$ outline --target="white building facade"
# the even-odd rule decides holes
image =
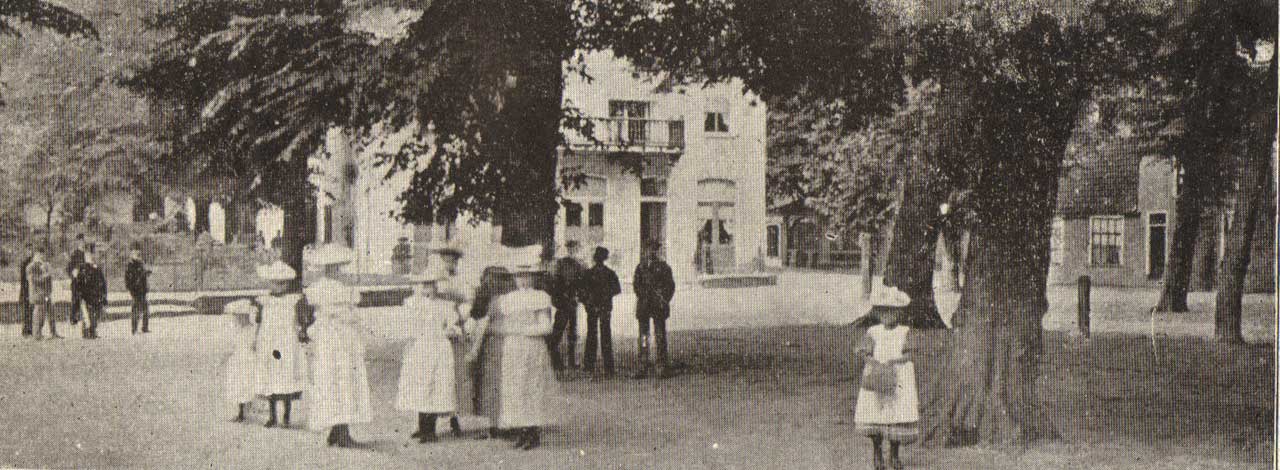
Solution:
[[[736,83],[681,86],[659,91],[659,79],[636,73],[626,62],[605,53],[589,54],[586,68],[591,80],[572,74],[566,76],[565,103],[593,120],[595,141],[566,130],[568,144],[560,149],[561,169],[582,175],[581,186],[561,192],[564,201],[557,217],[555,238],[562,250],[566,240],[578,240],[583,247],[582,257],[588,257],[595,246],[604,246],[612,252],[611,265],[626,278],[639,260],[643,242],[658,241],[679,282],[691,282],[701,274],[725,274],[759,269],[765,256],[766,105]],[[318,189],[316,209],[316,244],[339,243],[353,248],[358,258],[352,269],[370,273],[388,273],[404,267],[391,258],[402,237],[413,247],[412,270],[426,267],[425,246],[433,240],[450,239],[469,251],[462,268],[477,273],[487,262],[483,252],[497,242],[500,228],[486,224],[472,225],[463,219],[448,227],[412,226],[394,216],[401,206],[397,198],[408,183],[408,171],[385,178],[386,170],[375,166],[378,153],[395,151],[407,132],[390,134],[379,142],[355,149],[337,130],[327,137],[328,158],[313,159],[314,179]],[[259,230],[272,233],[274,217],[259,218]]]

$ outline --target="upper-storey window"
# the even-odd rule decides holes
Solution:
[[[708,101],[707,109],[705,113],[704,124],[704,132],[711,133],[728,133],[730,129],[728,124],[729,118],[729,107],[728,100],[722,99],[713,99]]]

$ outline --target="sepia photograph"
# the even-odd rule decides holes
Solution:
[[[0,0],[0,391],[0,469],[803,469],[1150,470],[1277,469],[1277,106],[1277,0]]]

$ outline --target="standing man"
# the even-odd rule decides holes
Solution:
[[[586,310],[587,320],[587,334],[583,360],[583,369],[594,374],[597,348],[598,343],[604,369],[604,376],[609,377],[615,373],[611,334],[611,314],[613,306],[613,297],[621,292],[619,279],[614,271],[604,264],[609,256],[609,251],[603,247],[597,247],[592,255],[594,266],[584,272],[579,284],[579,298]]]
[[[570,368],[576,368],[575,350],[578,337],[576,315],[578,307],[578,282],[584,267],[577,258],[579,243],[573,239],[566,243],[567,255],[556,261],[551,280],[550,292],[555,310],[552,331],[546,338],[553,367],[556,371],[563,371],[566,364],[560,353],[560,342],[567,330],[567,363]]]
[[[28,337],[32,335],[33,321],[33,315],[29,281],[27,274],[27,269],[31,263],[34,257],[33,245],[28,242],[27,247],[29,252],[20,263],[20,287],[19,302],[22,325],[22,337]]]
[[[98,323],[107,304],[107,286],[105,277],[102,271],[96,263],[95,258],[94,248],[91,244],[85,255],[85,262],[81,264],[73,284],[79,291],[85,313],[83,333],[85,339],[98,339],[97,330]]]
[[[56,323],[51,309],[52,279],[52,269],[45,260],[45,249],[43,245],[37,244],[34,248],[32,261],[27,268],[26,274],[29,284],[29,294],[32,302],[34,322],[33,327],[33,335],[36,340],[43,339],[42,332],[46,317],[48,321],[51,338],[61,338],[56,331]]]
[[[146,268],[144,263],[141,259],[141,246],[136,242],[131,246],[130,255],[130,260],[127,267],[125,278],[126,286],[132,298],[131,321],[131,327],[133,335],[138,333],[139,320],[141,320],[141,333],[149,333],[149,307],[147,299],[147,294],[149,290],[148,277],[151,271]]]
[[[655,241],[647,246],[641,262],[636,268],[633,279],[633,288],[637,297],[636,316],[639,323],[638,349],[642,367],[634,378],[646,378],[652,365],[649,358],[650,319],[652,323],[657,350],[657,364],[656,373],[658,378],[666,378],[668,361],[666,321],[670,312],[669,304],[675,292],[675,287],[671,267],[659,257],[661,245]]]
[[[71,281],[70,285],[71,301],[69,317],[69,323],[74,325],[80,321],[81,303],[81,295],[76,285],[75,279],[77,279],[80,266],[85,262],[85,236],[81,233],[76,235],[73,251],[70,253],[66,270],[66,274]]]

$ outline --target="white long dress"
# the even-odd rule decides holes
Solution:
[[[365,358],[365,347],[360,333],[363,329],[352,303],[316,305],[316,321],[310,329],[314,351],[312,366],[312,387],[309,399],[309,427],[316,430],[323,430],[337,424],[367,423],[372,421],[369,384]]]
[[[503,295],[491,303],[484,349],[484,363],[481,398],[481,414],[490,418],[495,426],[506,429],[553,424],[557,414],[554,401],[559,389],[544,338],[551,330],[551,300],[545,292],[525,288]]]
[[[914,364],[908,361],[894,364],[896,375],[896,385],[893,393],[880,393],[860,388],[855,409],[855,425],[862,433],[870,435],[881,435],[895,440],[909,442],[918,436],[915,424],[919,419],[919,410]],[[865,334],[872,346],[872,357],[881,363],[904,358],[906,341],[910,328],[901,325],[889,330],[881,325],[874,325]]]
[[[233,333],[234,337],[233,348],[225,369],[225,391],[227,401],[233,405],[251,402],[255,397],[259,385],[258,372],[258,360],[253,349],[255,338],[255,325],[251,324],[243,325],[235,324]]]
[[[257,299],[262,306],[262,320],[257,338],[257,349],[259,382],[257,393],[265,396],[296,394],[302,392],[306,386],[306,363],[305,354],[299,341],[296,311],[296,304],[301,296],[297,294],[279,296],[262,296]]]
[[[406,300],[406,307],[416,315],[414,329],[417,337],[405,348],[399,377],[396,407],[403,411],[440,414],[453,413],[457,410],[457,391],[455,387],[455,359],[453,346],[446,333],[457,321],[453,302],[434,298],[427,298],[415,295]]]

